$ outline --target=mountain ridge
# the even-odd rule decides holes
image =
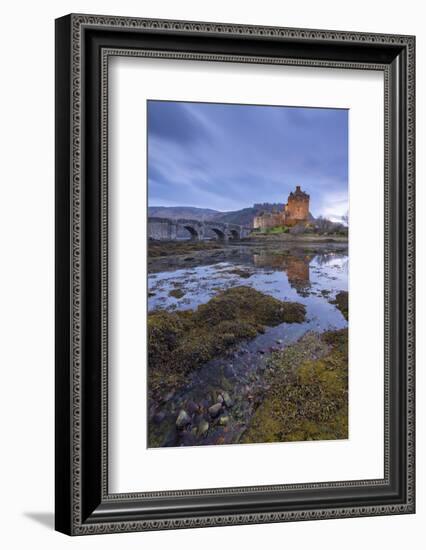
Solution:
[[[238,210],[225,212],[212,209],[195,207],[181,206],[166,207],[162,206],[148,206],[148,215],[152,217],[161,217],[175,220],[178,219],[194,219],[200,221],[215,221],[225,223],[233,223],[239,225],[252,225],[255,216],[262,212],[271,211],[274,209],[281,210],[284,205],[280,203],[257,203],[252,206]]]
[[[160,217],[172,219],[195,219],[201,221],[207,221],[214,218],[218,214],[222,213],[213,209],[184,206],[173,206],[169,207],[159,206],[148,206],[148,215],[152,217]]]

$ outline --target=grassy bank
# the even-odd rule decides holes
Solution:
[[[252,338],[264,330],[264,326],[274,326],[284,322],[303,322],[305,318],[305,307],[298,303],[281,301],[246,286],[239,286],[220,292],[207,303],[200,306],[194,311],[178,311],[174,312],[156,311],[148,314],[148,341],[149,387],[151,397],[157,399],[180,384],[191,370],[214,358],[218,357],[240,341]]]
[[[348,438],[348,330],[343,330],[321,334],[313,333],[306,334],[295,344],[282,351],[273,354],[271,360],[271,369],[267,375],[270,388],[261,404],[253,415],[249,428],[242,436],[241,443],[344,439]]]

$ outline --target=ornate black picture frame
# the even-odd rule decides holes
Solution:
[[[319,519],[414,513],[414,209],[415,131],[415,37],[407,36],[131,18],[72,14],[56,20],[56,530],[75,535]],[[113,494],[108,492],[107,443],[108,365],[107,342],[108,295],[107,290],[107,195],[108,191],[107,146],[108,101],[107,86],[108,57],[117,55],[163,58],[364,69],[383,71],[385,84],[384,204],[385,210],[385,382],[384,479],[287,485],[236,487],[147,493]]]

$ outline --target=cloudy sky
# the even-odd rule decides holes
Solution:
[[[286,202],[288,194],[298,184],[311,196],[311,211],[314,216],[322,215],[327,216],[345,214],[348,208],[348,110],[177,102],[148,101],[148,193],[150,206],[192,206],[227,211],[240,209],[262,202]]]

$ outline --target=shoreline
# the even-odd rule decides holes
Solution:
[[[284,243],[315,243],[328,244],[335,243],[348,244],[349,240],[347,236],[337,235],[321,235],[309,234],[293,235],[288,233],[278,234],[263,234],[259,233],[248,237],[237,240],[220,241],[220,240],[166,240],[156,240],[152,239],[148,240],[148,250],[151,250],[151,257],[156,257],[159,251],[175,248],[177,250],[193,250],[218,249],[230,246],[235,246],[271,243],[275,244]]]
[[[342,243],[348,243],[348,237],[346,236],[332,234],[328,235],[306,234],[295,235],[290,233],[274,234],[265,234],[260,233],[258,234],[249,236],[246,240],[250,241],[254,241],[258,240],[260,242],[268,241],[276,243],[279,242],[292,242],[333,243],[337,242]]]
[[[247,253],[256,254],[267,252],[274,254],[278,250],[284,254],[294,253],[299,254],[314,254],[324,252],[337,252],[346,250],[348,246],[348,240],[327,238],[315,239],[297,236],[289,238],[281,236],[267,236],[263,238],[253,238],[236,241],[230,241],[226,243],[215,241],[150,241],[148,252],[148,273],[151,274],[172,269],[192,268],[199,265],[204,265],[209,262],[215,263],[232,260],[233,256],[238,250],[246,249]]]

